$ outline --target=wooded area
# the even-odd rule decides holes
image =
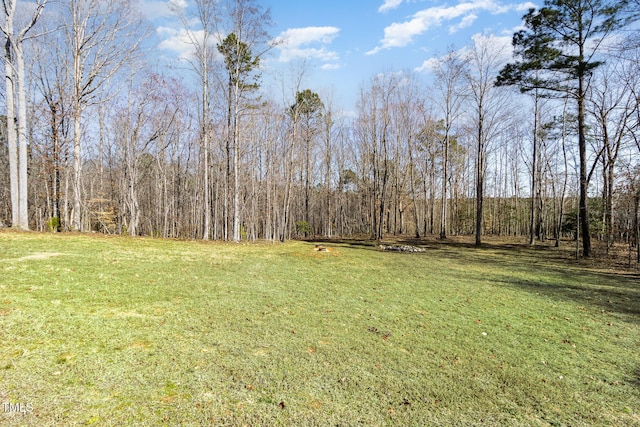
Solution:
[[[293,72],[280,90],[262,87],[261,67],[275,41],[269,34],[270,13],[255,0],[196,0],[182,17],[194,53],[183,61],[186,72],[156,68],[145,42],[151,30],[133,1],[117,0],[38,1],[30,9],[15,0],[3,0],[5,52],[4,116],[0,152],[0,224],[34,230],[77,231],[239,241],[364,235],[377,240],[388,234],[412,236],[474,234],[479,245],[484,234],[526,235],[531,240],[581,237],[584,256],[591,256],[590,237],[606,242],[607,248],[617,241],[636,247],[640,226],[640,142],[637,133],[640,122],[640,36],[634,23],[637,2],[546,0],[544,7],[524,15],[525,28],[513,36],[513,51],[490,35],[478,36],[464,49],[450,49],[435,62],[430,83],[412,72],[381,72],[362,84],[356,109],[352,114],[339,109],[331,92],[302,86],[304,70]],[[283,92],[282,100],[267,94]]]

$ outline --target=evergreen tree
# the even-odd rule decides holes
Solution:
[[[532,9],[523,17],[525,28],[514,34],[513,39],[515,62],[507,64],[501,71],[497,80],[497,85],[518,85],[523,92],[541,90],[552,96],[570,97],[576,101],[578,113],[578,140],[580,164],[580,224],[583,240],[583,256],[590,257],[592,252],[589,228],[588,197],[588,181],[586,147],[585,102],[590,77],[594,69],[603,64],[598,56],[603,44],[603,40],[625,24],[629,16],[624,14],[627,1],[599,0],[545,0],[544,6],[538,10]]]

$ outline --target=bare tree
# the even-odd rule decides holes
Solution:
[[[513,37],[513,44],[516,61],[507,65],[502,69],[498,80],[500,84],[518,85],[523,92],[536,88],[548,93],[572,98],[576,101],[578,129],[578,145],[580,160],[579,170],[580,188],[580,224],[583,241],[583,257],[592,256],[588,198],[589,177],[587,171],[587,147],[585,113],[585,103],[591,75],[603,63],[599,55],[605,45],[603,41],[630,22],[626,1],[594,0],[589,1],[575,0],[545,0],[544,7],[537,10],[532,8],[524,17],[525,29],[516,32]]]
[[[476,153],[476,222],[475,233],[477,246],[481,245],[483,230],[483,218],[485,182],[485,178],[487,163],[487,147],[501,122],[499,114],[504,114],[505,91],[495,86],[495,80],[500,67],[505,63],[506,46],[502,45],[493,37],[478,36],[474,40],[473,45],[468,52],[468,59],[469,67],[466,72],[467,79],[469,86],[469,96],[472,102],[473,120],[475,131]]]
[[[616,176],[616,163],[625,142],[629,142],[630,135],[636,130],[637,124],[632,123],[640,101],[633,93],[639,82],[637,74],[628,68],[624,61],[616,60],[600,67],[596,76],[597,81],[589,87],[589,96],[587,104],[587,109],[596,121],[593,127],[601,147],[601,161],[603,165],[603,192],[605,239],[608,251],[613,242],[613,198]]]
[[[48,117],[48,124],[41,151],[45,155],[49,181],[48,186],[49,197],[51,201],[51,207],[48,211],[49,219],[53,228],[57,230],[67,229],[69,225],[68,210],[68,198],[64,186],[68,179],[69,172],[67,162],[68,139],[70,135],[69,121],[70,115],[70,82],[69,57],[65,52],[65,45],[62,32],[57,30],[57,21],[54,27],[50,26],[51,20],[46,22],[50,27],[46,31],[47,35],[41,42],[34,46],[34,53],[35,57],[33,73],[36,91],[43,102],[41,117]],[[50,15],[54,16],[55,11]]]
[[[199,79],[200,105],[200,138],[203,184],[203,225],[202,238],[207,241],[210,237],[211,223],[210,172],[210,165],[212,126],[213,120],[212,115],[213,101],[211,80],[214,69],[213,63],[215,54],[215,39],[219,23],[218,1],[212,0],[196,0],[194,17],[189,16],[182,10],[175,7],[174,11],[179,15],[184,25],[188,40],[194,50],[193,57],[186,58]],[[195,20],[197,27],[193,26]],[[226,226],[224,233],[226,239]]]
[[[333,176],[334,170],[334,160],[336,156],[334,152],[337,145],[336,139],[340,129],[340,123],[336,122],[340,120],[340,115],[335,106],[334,101],[334,94],[332,90],[330,93],[324,96],[325,100],[322,115],[322,130],[324,173],[323,181],[324,191],[324,200],[320,217],[325,216],[324,225],[324,235],[327,237],[333,237],[335,226],[335,214],[333,210],[336,204],[333,199],[334,195]]]
[[[169,132],[177,113],[177,106],[171,105],[170,88],[166,81],[159,75],[145,73],[138,82],[132,75],[125,105],[120,106],[114,113],[113,128],[112,133],[121,154],[122,170],[122,196],[123,206],[120,210],[122,214],[127,213],[126,224],[126,231],[133,236],[140,234],[141,219],[144,214],[149,219],[154,212],[142,212],[139,194],[146,189],[142,184],[158,167],[160,158],[164,153],[171,141],[163,137]],[[146,191],[154,193],[157,182],[150,182]],[[160,205],[159,201],[155,200],[154,205]]]
[[[414,155],[419,135],[425,115],[425,101],[418,77],[406,71],[393,76],[398,80],[397,89],[393,91],[389,108],[389,112],[392,124],[390,129],[391,155],[390,161],[391,165],[391,195],[389,209],[389,229],[395,234],[403,234],[409,232],[412,225],[414,235],[418,233],[416,196],[415,175],[416,167]],[[408,208],[413,205],[413,211]],[[415,217],[410,222],[410,216]]]
[[[232,210],[233,214],[232,237],[233,241],[240,241],[240,201],[239,180],[241,129],[241,122],[242,114],[252,107],[256,102],[250,98],[258,88],[260,59],[271,47],[268,43],[270,38],[266,28],[271,25],[270,10],[265,10],[253,0],[228,0],[227,4],[223,6],[224,12],[229,20],[222,19],[219,35],[227,34],[223,39],[218,41],[218,50],[224,58],[228,88],[227,99],[227,162],[231,158],[232,165],[228,166],[228,177],[231,182],[226,185],[232,188]]]
[[[388,207],[388,196],[390,180],[392,171],[391,152],[392,121],[390,112],[394,94],[398,87],[398,75],[391,73],[375,75],[371,80],[370,87],[366,90],[362,90],[358,104],[358,115],[356,127],[356,137],[359,141],[362,159],[362,181],[366,183],[368,204],[369,231],[373,239],[382,239],[387,222],[385,218]]]
[[[72,221],[72,229],[83,230],[82,217],[83,204],[82,187],[82,120],[86,108],[101,101],[100,90],[113,76],[135,57],[134,53],[146,35],[145,28],[137,12],[131,3],[125,0],[70,0],[66,7],[66,21],[64,27],[71,61],[72,71],[71,75],[72,87],[71,105],[73,124],[73,193],[74,197]]]
[[[0,227],[6,227],[6,221],[11,217],[11,194],[9,180],[9,165],[8,158],[7,135],[7,124],[5,116],[0,116],[0,171],[3,171],[0,174]]]
[[[435,84],[435,93],[433,97],[434,103],[438,106],[443,117],[444,134],[442,140],[442,174],[441,191],[442,199],[440,233],[440,238],[444,240],[447,236],[447,212],[449,169],[449,152],[451,141],[454,137],[454,127],[458,121],[462,112],[462,106],[465,95],[463,85],[466,62],[451,48],[448,53],[439,60],[434,71],[436,79]]]
[[[293,191],[294,177],[296,173],[296,166],[301,162],[296,162],[299,152],[297,148],[300,131],[301,109],[288,107],[283,109],[283,118],[287,117],[286,125],[275,153],[283,157],[280,166],[282,184],[280,190],[282,200],[280,201],[278,210],[280,219],[277,223],[279,229],[278,234],[280,241],[284,241],[289,235],[290,223],[293,215],[291,207],[294,201],[295,196]],[[294,106],[300,92],[307,69],[307,65],[304,60],[293,65],[289,71],[288,81],[282,80],[283,103],[288,104],[292,102]]]
[[[324,106],[318,94],[308,89],[306,89],[296,94],[296,103],[290,107],[290,113],[291,117],[295,117],[299,125],[302,146],[299,150],[302,152],[303,166],[302,171],[304,184],[304,217],[307,225],[311,225],[312,232],[314,233],[310,215],[310,188],[312,175],[314,175],[312,163],[313,145],[314,140],[321,130]]]
[[[25,65],[23,44],[28,39],[27,34],[35,25],[41,15],[47,0],[39,0],[28,23],[16,33],[15,28],[15,16],[17,0],[3,0],[3,7],[5,20],[4,25],[0,25],[0,29],[5,37],[5,69],[7,121],[7,134],[9,157],[12,209],[12,226],[29,230],[28,208],[27,161],[27,118]]]

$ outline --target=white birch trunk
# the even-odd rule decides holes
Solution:
[[[17,69],[17,81],[18,111],[17,120],[18,154],[18,221],[17,226],[24,230],[29,230],[28,205],[28,192],[27,177],[28,173],[27,160],[27,118],[24,56],[22,46],[22,40],[19,40],[15,47],[15,53]]]
[[[19,194],[18,155],[15,105],[13,59],[13,50],[12,43],[13,25],[14,3],[11,2],[6,5],[6,23],[3,29],[6,37],[5,52],[5,70],[6,92],[7,132],[10,176],[10,184],[12,215],[12,226],[16,227],[19,222],[18,208],[19,204],[18,198]]]
[[[36,23],[46,3],[46,0],[38,1],[31,19],[27,24],[18,34],[14,34],[14,24],[16,0],[3,0],[3,7],[5,14],[5,22],[1,29],[6,39],[5,44],[5,68],[7,123],[7,135],[9,155],[11,200],[12,206],[12,226],[27,230],[29,229],[28,218],[27,171],[26,104],[26,89],[24,65],[24,58],[22,46],[27,34]]]

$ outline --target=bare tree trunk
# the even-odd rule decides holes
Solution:
[[[534,117],[533,140],[531,175],[531,187],[530,222],[529,245],[535,245],[536,219],[536,208],[537,184],[538,176],[537,172],[538,162],[538,142],[539,110],[539,97],[536,89],[534,96]]]
[[[325,211],[326,217],[324,223],[324,235],[327,237],[333,237],[334,231],[332,204],[333,190],[331,180],[333,156],[334,144],[332,130],[334,125],[332,115],[332,99],[330,98],[325,109],[323,118],[325,151],[325,177],[324,182],[325,190],[325,205],[323,209]]]
[[[475,239],[475,245],[480,246],[482,242],[483,222],[484,185],[485,152],[484,135],[484,131],[483,126],[484,122],[484,118],[482,110],[482,106],[480,103],[479,110],[477,127],[477,150],[476,175],[476,216]]]
[[[496,45],[491,37],[487,38],[482,37],[475,40],[471,53],[470,66],[467,78],[472,96],[475,120],[477,149],[476,170],[476,222],[475,226],[476,246],[480,246],[482,242],[483,224],[483,213],[486,167],[487,145],[494,134],[498,124],[504,121],[506,117],[499,117],[500,113],[506,111],[504,104],[506,97],[502,96],[505,92],[496,91],[495,78],[498,69],[501,65],[502,47]]]
[[[386,133],[387,135],[386,125],[382,136],[383,161],[382,172],[382,178],[380,184],[379,207],[379,215],[377,235],[377,239],[382,239],[384,235],[384,220],[386,196],[388,177],[388,159],[387,140]]]
[[[82,194],[81,184],[82,174],[81,141],[81,127],[82,109],[81,102],[83,93],[82,86],[82,81],[84,70],[82,59],[82,50],[84,35],[86,28],[81,21],[81,17],[77,15],[77,3],[73,8],[72,19],[71,41],[73,60],[73,103],[72,107],[73,113],[73,190],[72,229],[78,231],[82,230],[81,218]]]
[[[70,173],[70,169],[68,163],[68,152],[65,155],[65,160],[66,164],[64,180],[64,192],[65,196],[63,200],[62,215],[62,221],[64,224],[64,230],[67,231],[70,229],[71,219],[70,214],[69,201],[70,187],[71,183],[70,182],[71,178]]]
[[[580,217],[580,225],[583,242],[583,257],[590,257],[592,252],[588,200],[588,185],[586,145],[587,145],[586,136],[585,111],[585,102],[584,77],[580,76],[578,80],[578,93],[577,97],[578,109],[578,141],[580,165],[579,181],[580,197],[579,205]]]
[[[26,127],[27,120],[25,67],[24,62],[23,44],[29,31],[34,27],[42,12],[47,0],[38,0],[30,21],[20,30],[18,34],[14,34],[14,20],[17,0],[3,0],[5,20],[4,25],[0,26],[0,31],[5,35],[5,69],[7,120],[7,135],[9,155],[10,182],[12,209],[12,226],[27,230],[29,229],[28,206],[27,142]]]
[[[441,192],[442,201],[441,202],[441,214],[440,235],[440,239],[447,239],[447,214],[448,192],[448,187],[447,187],[449,176],[448,165],[449,167],[449,150],[450,140],[449,129],[447,128],[443,143],[443,156]]]
[[[71,79],[73,87],[71,105],[73,125],[73,193],[72,228],[79,231],[83,229],[83,195],[82,182],[83,176],[82,143],[82,120],[85,109],[89,105],[99,103],[98,90],[126,63],[133,60],[135,52],[145,35],[141,32],[145,29],[125,3],[108,0],[70,0],[68,4],[67,40],[72,60]]]
[[[226,163],[225,178],[225,186],[224,195],[225,199],[224,212],[224,241],[229,240],[231,225],[231,197],[232,175],[232,150],[233,144],[232,140],[233,130],[232,101],[232,82],[229,80],[228,93],[227,124],[225,146],[225,159]]]
[[[15,102],[13,62],[13,49],[11,41],[13,37],[7,37],[5,44],[5,81],[7,121],[7,136],[9,161],[12,222],[13,227],[19,227],[19,190],[18,157],[17,134],[16,121]],[[11,17],[7,16],[6,24],[6,28],[3,29],[5,33],[13,34],[13,14]]]
[[[81,110],[77,102],[74,109],[73,124],[74,122],[74,132],[73,145],[74,149],[73,160],[73,197],[72,220],[72,229],[76,231],[82,231],[81,217],[82,195],[81,183],[82,173],[81,142]]]
[[[234,94],[235,100],[234,105],[233,144],[233,242],[239,242],[241,238],[240,227],[240,221],[239,216],[240,212],[239,193],[239,168],[240,164],[239,149],[239,142],[240,134],[239,130],[240,106],[239,108],[240,96],[238,83],[235,88]]]
[[[129,224],[128,231],[131,236],[138,236],[138,227],[140,215],[140,211],[136,189],[136,182],[137,180],[135,176],[132,176],[134,171],[130,171],[128,186],[129,194],[129,209],[130,213],[129,218]],[[129,161],[136,161],[134,159]]]
[[[15,52],[17,68],[18,108],[17,125],[18,123],[18,157],[19,161],[18,165],[19,185],[18,210],[18,226],[22,229],[29,230],[28,207],[28,180],[27,165],[28,161],[27,146],[27,121],[26,88],[24,57],[22,46],[22,40],[18,40],[15,46]]]
[[[410,183],[411,199],[413,207],[414,213],[413,217],[414,219],[414,234],[415,238],[420,238],[420,234],[418,214],[418,209],[417,190],[415,184],[415,165],[413,152],[414,152],[413,142],[414,140],[411,134],[408,141],[409,161],[409,175]]]
[[[634,209],[634,222],[635,238],[637,254],[637,263],[640,264],[640,219],[639,221],[640,213],[640,194],[636,194],[634,200],[635,204]]]
[[[209,240],[210,232],[211,204],[209,194],[210,189],[209,180],[209,87],[208,64],[208,48],[206,38],[202,47],[203,51],[202,58],[202,122],[202,147],[204,183],[203,184],[204,211],[203,240]]]

